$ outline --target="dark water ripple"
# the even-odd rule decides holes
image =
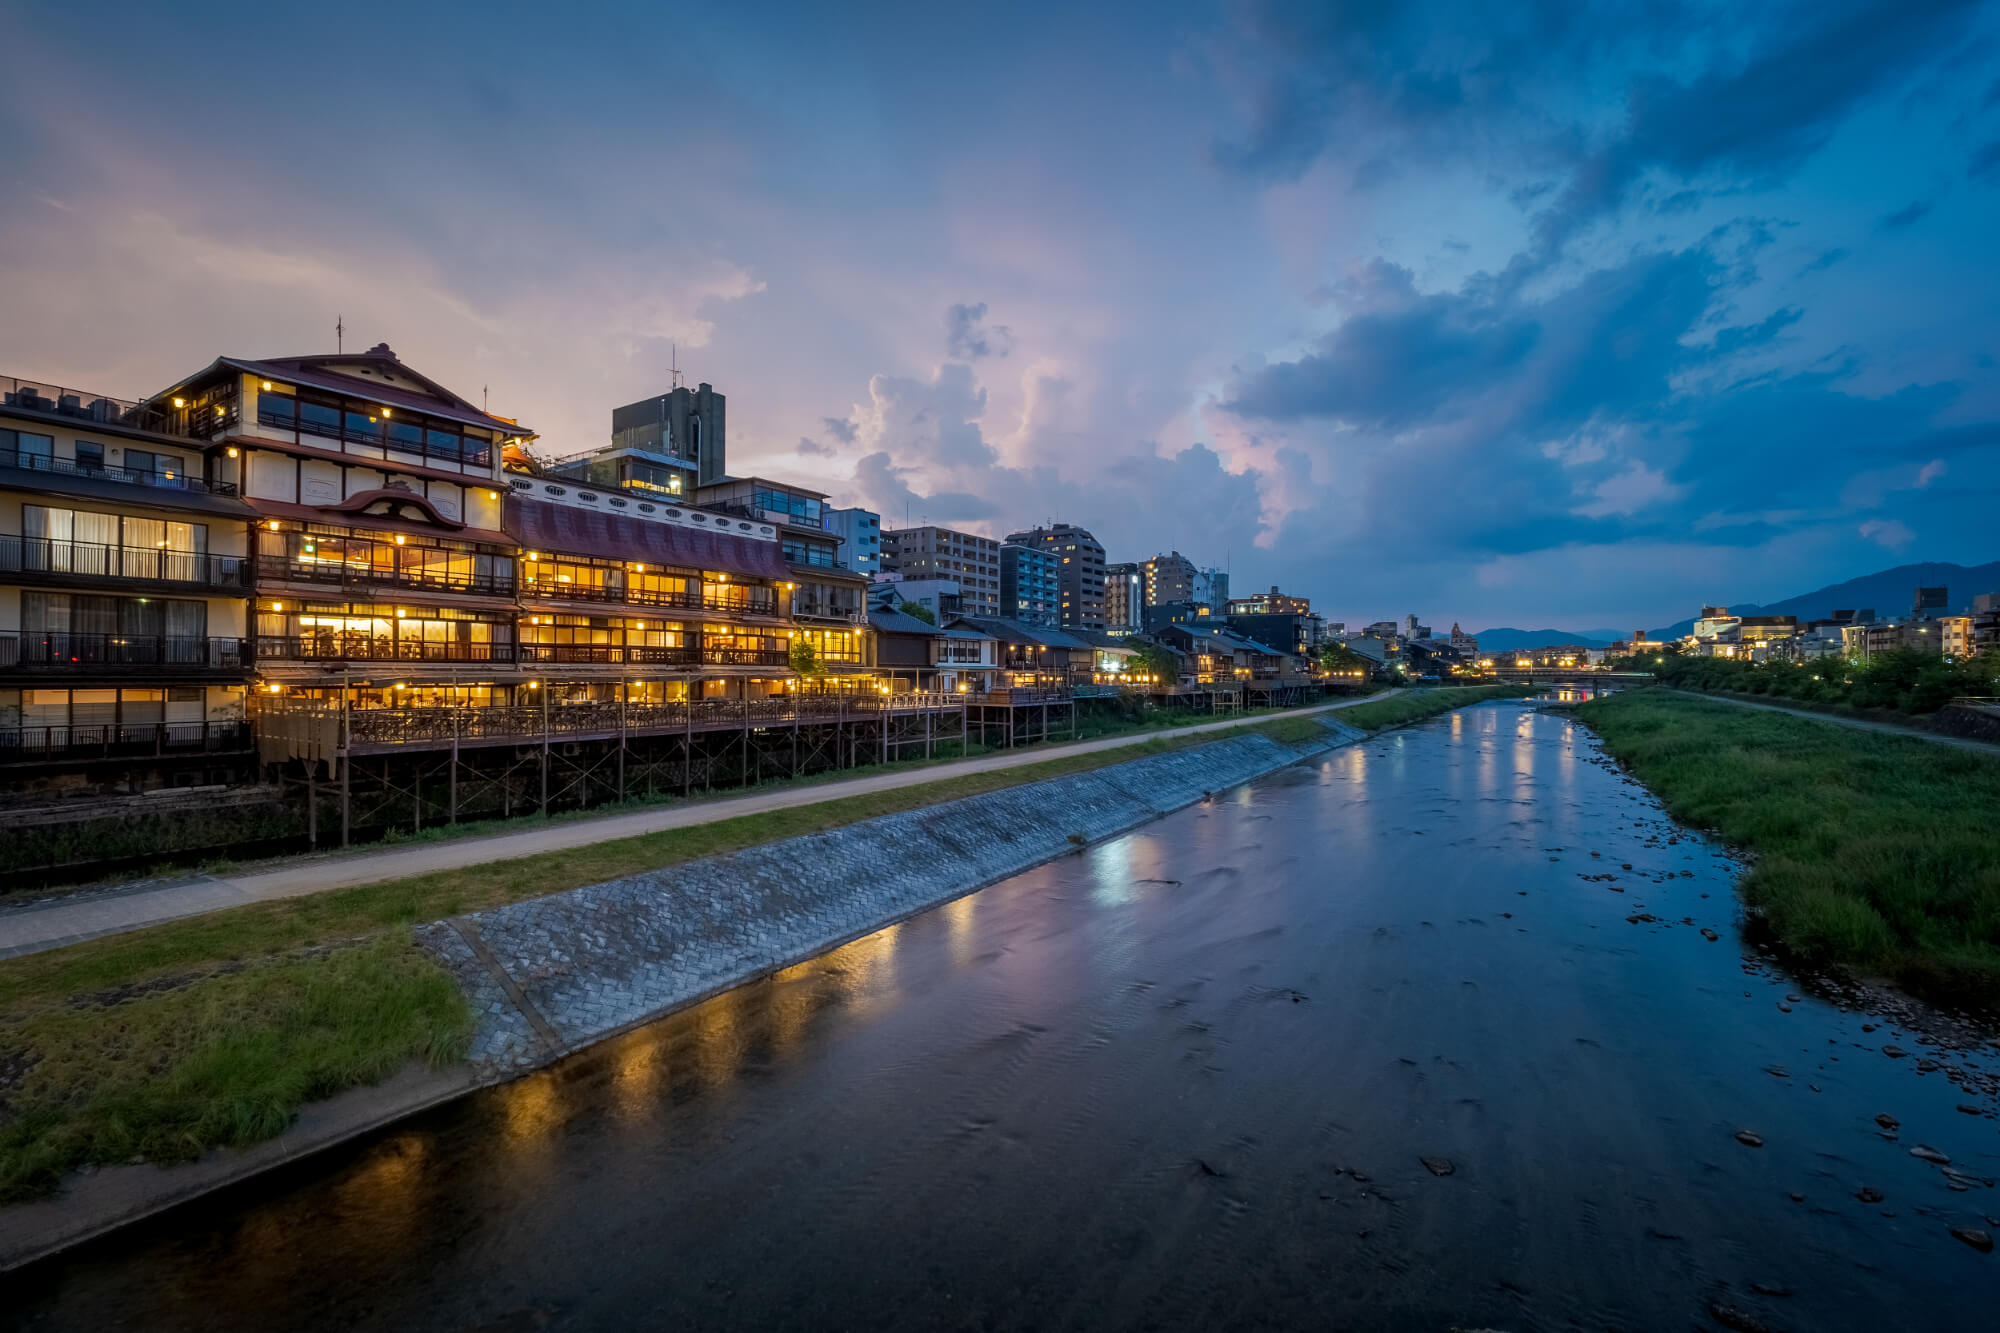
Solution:
[[[0,1320],[31,1329],[1165,1328],[1712,1329],[1723,1306],[1777,1329],[1992,1329],[2000,1263],[1948,1235],[2000,1210],[1995,1109],[1879,1047],[1918,1038],[1812,998],[1740,943],[1726,857],[1672,825],[1561,716],[1503,703],[1466,711],[1347,750],[1027,874],[358,1147],[98,1244],[16,1280]],[[1908,1154],[1920,1142],[1949,1154],[1958,1177]]]

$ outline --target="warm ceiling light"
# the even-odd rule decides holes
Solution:
[[[386,418],[392,416],[392,410],[385,407],[380,409],[382,416]]]
[[[261,382],[261,389],[265,391],[270,391],[273,387],[272,382],[266,380]]]
[[[271,605],[270,609],[274,612],[279,612],[283,610],[283,603],[279,601],[274,601]]]
[[[181,408],[185,406],[185,400],[180,397],[175,397],[172,401],[175,408]]]
[[[233,446],[228,448],[226,452],[228,457],[233,459],[239,457],[239,450]]]
[[[274,519],[269,521],[268,526],[270,530],[277,531],[280,526],[279,521]]]
[[[397,618],[405,618],[407,614],[406,609],[398,608],[395,613]]]
[[[406,544],[406,538],[402,535],[397,535],[395,538],[395,543],[400,546]]]

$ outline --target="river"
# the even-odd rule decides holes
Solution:
[[[1024,874],[535,1074],[18,1274],[0,1321],[31,1329],[1214,1328],[1503,1329],[1992,1329],[2000,1263],[1948,1234],[1999,1209],[2000,1143],[1991,1103],[1958,1112],[1969,1094],[1880,1046],[1913,1035],[1822,999],[1743,942],[1727,856],[1674,824],[1563,714],[1508,701],[1464,710],[1336,752]],[[1918,1143],[1943,1151],[1967,1182],[1909,1154]]]

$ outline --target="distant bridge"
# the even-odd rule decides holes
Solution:
[[[1656,678],[1652,672],[1606,671],[1575,667],[1495,668],[1482,672],[1482,677],[1502,681],[1541,684],[1560,684],[1584,686],[1621,684],[1626,685],[1650,683]]]

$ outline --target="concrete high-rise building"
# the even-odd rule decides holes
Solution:
[[[1103,546],[1089,531],[1064,522],[1010,534],[1005,540],[1010,543],[1035,546],[1052,554],[1059,560],[1060,625],[1064,627],[1105,629],[1105,563]]]
[[[574,477],[598,485],[650,490],[669,495],[691,494],[696,486],[716,483],[726,478],[725,397],[705,382],[692,390],[682,385],[664,394],[612,409],[611,449],[592,453],[587,474]],[[560,465],[553,472],[568,476]]]
[[[883,532],[882,537],[883,571],[901,574],[904,579],[944,579],[959,583],[964,616],[993,618],[1002,614],[1000,541],[935,525]]]
[[[856,507],[843,509],[827,508],[824,514],[826,529],[840,537],[840,547],[835,559],[839,566],[872,577],[881,570],[882,538],[879,513]]]
[[[1001,615],[1024,623],[1056,626],[1060,619],[1060,563],[1053,553],[1035,546],[1010,542],[1000,546],[1001,592]]]
[[[1211,567],[1199,571],[1194,582],[1194,601],[1209,608],[1212,614],[1219,616],[1226,614],[1229,586],[1228,573]]]
[[[1143,576],[1139,563],[1126,562],[1107,566],[1105,574],[1105,629],[1112,634],[1131,633],[1143,628],[1145,607]]]
[[[1196,581],[1200,573],[1191,560],[1176,551],[1157,556],[1141,563],[1143,602],[1148,607],[1207,599],[1196,597]]]

